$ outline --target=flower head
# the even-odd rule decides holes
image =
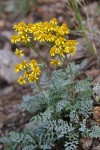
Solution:
[[[24,61],[20,64],[21,68],[26,70],[28,66],[28,63],[25,61],[27,60]]]
[[[24,74],[24,78],[28,78],[30,74],[31,71],[25,71]]]
[[[20,77],[17,82],[21,85],[26,84],[26,82],[24,78],[25,77],[20,76]]]
[[[21,71],[21,65],[20,64],[16,64],[14,67],[14,71],[17,72]]]
[[[19,35],[14,35],[12,36],[11,37],[11,43],[16,43],[20,41],[21,39]]]
[[[62,64],[61,63],[60,61],[56,59],[52,59],[50,63],[53,67],[55,67]]]
[[[57,25],[57,23],[58,23],[56,18],[54,18],[49,22],[53,25]]]
[[[62,27],[59,27],[58,31],[57,29],[57,34],[62,36],[66,34],[69,34],[70,32],[70,31],[66,24],[64,23],[60,26]]]
[[[27,25],[23,22],[21,22],[16,25],[14,25],[14,30],[20,32],[20,30],[24,29],[26,26]]]
[[[36,82],[38,79],[38,77],[32,74],[30,74],[28,79],[30,83],[31,82]]]
[[[15,53],[18,57],[23,56],[24,56],[23,51],[24,50],[18,50],[18,49],[17,47]]]
[[[55,42],[56,45],[64,45],[66,41],[66,39],[62,37],[59,37]]]
[[[34,59],[32,59],[29,64],[30,68],[32,68],[38,65],[37,61]]]
[[[57,51],[55,46],[51,48],[50,53],[51,56],[55,56],[57,52]]]
[[[40,69],[39,65],[38,67],[37,65],[35,68],[34,66],[31,70],[33,75],[34,74],[35,76],[39,76],[41,72]]]

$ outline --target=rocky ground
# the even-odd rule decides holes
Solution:
[[[55,16],[59,22],[66,22],[72,31],[71,36],[72,37],[78,40],[77,54],[73,58],[75,63],[79,64],[84,68],[82,73],[79,78],[82,79],[86,77],[92,77],[92,85],[98,82],[100,83],[100,40],[99,42],[100,36],[100,8],[99,4],[100,4],[99,0],[95,1],[89,0],[87,5],[85,6],[85,10],[87,11],[90,18],[91,27],[93,32],[91,34],[87,33],[89,38],[91,42],[94,47],[96,55],[91,55],[85,43],[83,38],[81,37],[79,33],[74,32],[75,27],[76,23],[74,16],[73,18],[73,13],[67,5],[65,0],[37,0],[33,3],[26,0],[22,0],[25,5],[20,6],[21,5],[19,0],[17,2],[15,5],[13,0],[0,0],[0,135],[7,135],[11,131],[21,131],[30,118],[32,116],[26,112],[22,112],[18,109],[18,105],[21,103],[23,95],[27,94],[28,95],[33,95],[34,91],[31,89],[29,85],[23,87],[18,85],[16,82],[18,76],[14,73],[13,68],[15,64],[21,61],[14,55],[14,51],[16,47],[20,47],[17,45],[11,45],[10,36],[14,34],[14,32],[12,29],[14,24],[21,21],[25,21],[27,23],[36,22],[38,21],[49,20]],[[81,142],[84,150],[100,150],[100,145],[99,140],[87,139],[81,139],[80,143]],[[99,103],[96,96],[95,98],[96,102],[94,109],[94,119],[100,124],[100,108]],[[34,57],[37,58],[36,54],[28,49],[25,49],[25,59],[29,59]],[[89,28],[88,20],[83,8],[81,11],[84,19],[83,22],[87,29]],[[44,53],[42,54],[45,60],[48,61],[48,53],[45,48],[42,48]],[[3,150],[3,144],[0,145],[0,150]],[[16,9],[16,5],[19,7],[19,9]],[[83,0],[79,1],[83,4]],[[100,90],[99,92],[98,94],[100,94]]]

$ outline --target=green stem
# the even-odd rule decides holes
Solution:
[[[38,46],[37,50],[35,50],[36,54],[37,54],[41,61],[45,63],[44,61],[40,54],[39,43]],[[49,72],[46,64],[45,64],[46,72],[49,79],[50,81],[50,72]],[[51,81],[55,89],[57,89],[57,88],[52,80]],[[37,85],[39,90],[42,92],[42,90],[39,85],[38,83]],[[47,45],[50,49],[50,45],[47,44]],[[45,42],[45,44],[46,44],[46,43]]]
[[[67,77],[68,77],[68,74],[65,66],[63,65],[63,67]],[[59,58],[62,63],[63,64],[64,64],[64,63],[60,55],[59,54]]]
[[[45,66],[47,75],[50,80],[50,71],[49,73],[48,68],[45,62],[43,61],[45,60],[41,57],[40,52],[39,45],[38,43],[38,47],[35,51],[37,55],[41,61],[41,62],[44,62]]]
[[[74,77],[72,69],[70,65],[71,59],[71,54],[70,57],[70,62],[66,56],[65,55],[67,62],[67,63],[69,67],[70,72],[72,80],[73,80],[73,84],[74,82]]]
[[[38,88],[39,91],[42,92],[42,90],[39,84],[38,83],[37,81],[36,84]]]
[[[44,62],[43,58],[41,57],[40,52],[39,45],[36,52],[36,49],[35,51],[36,53],[42,62]],[[49,79],[50,81],[50,72],[49,72],[46,64],[45,63],[46,72]],[[51,81],[55,89],[57,89],[57,88],[54,83],[55,82]],[[42,90],[38,84],[36,85],[38,85],[38,89],[42,92]],[[49,45],[49,47],[50,47],[50,46]]]
[[[42,94],[45,100],[47,101],[47,100],[43,92],[41,87],[40,86],[38,82],[36,82],[36,84],[38,88],[38,89]]]
[[[75,101],[75,92],[74,85],[75,85],[73,72],[71,67],[70,64],[71,60],[71,56],[70,54],[70,59],[69,61],[66,55],[65,56],[66,60],[69,68],[72,80],[73,81],[72,86],[72,94],[73,98],[72,102],[74,105]]]

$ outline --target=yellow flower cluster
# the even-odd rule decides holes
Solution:
[[[33,41],[37,41],[51,45],[50,54],[51,57],[54,57],[51,60],[50,64],[55,67],[58,65],[62,64],[61,63],[58,59],[60,58],[58,57],[62,57],[67,54],[71,54],[69,55],[75,54],[76,44],[77,44],[76,40],[68,40],[66,39],[66,35],[70,33],[70,31],[67,25],[64,23],[61,25],[60,26],[56,18],[54,18],[48,22],[40,22],[33,24],[27,24],[23,22],[21,22],[16,25],[14,25],[14,29],[17,33],[17,35],[13,35],[11,38],[11,42],[14,43],[21,42],[27,45],[29,42],[31,46],[31,41],[33,44]],[[29,82],[34,81],[36,82],[38,79],[39,74],[40,76],[40,68],[38,65],[37,61],[33,60],[29,63],[28,63],[25,61],[24,61],[20,64],[16,64],[15,67],[15,71],[18,72],[22,70],[24,70],[24,76],[21,76],[18,81],[20,84],[24,84],[28,80]],[[23,51],[18,51],[18,49],[17,48],[15,53],[19,58],[19,56],[23,56]]]
[[[23,72],[23,76],[19,76],[21,77],[18,79],[19,84],[21,84],[22,85],[27,83],[28,82],[36,82],[38,80],[41,73],[40,68],[37,61],[34,59],[32,59],[28,64],[26,60],[25,60],[20,63],[21,64],[16,64],[14,68],[14,71],[18,73],[18,72],[22,71]],[[16,48],[15,54],[18,56],[23,56],[24,54],[23,55],[22,50],[20,51],[17,49]]]
[[[21,22],[17,25],[14,25],[14,30],[17,31],[18,34],[17,35],[13,35],[11,38],[11,42],[14,43],[20,42],[25,43],[26,43],[30,42],[30,38],[31,38],[28,34],[28,29],[27,25],[23,22]]]
[[[30,42],[31,37],[32,38],[31,34],[33,34],[34,40],[37,40],[41,42],[53,42],[59,38],[57,37],[65,36],[65,35],[70,33],[70,31],[66,24],[65,23],[60,26],[58,26],[58,22],[57,22],[56,18],[54,18],[49,22],[45,22],[43,23],[41,22],[33,24],[29,24],[27,25],[23,22],[21,22],[16,25],[14,25],[14,30],[17,31],[18,34],[11,37],[11,41],[12,43],[16,43],[22,41],[23,43],[27,43]]]

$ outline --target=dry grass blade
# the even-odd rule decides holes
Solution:
[[[78,1],[74,0],[71,0],[66,3],[71,7],[74,12],[74,16],[77,22],[77,28],[75,29],[79,30],[80,34],[81,32],[82,37],[84,37],[84,39],[88,47],[88,48],[93,55],[94,53],[97,57],[97,52],[95,44],[93,40],[92,41],[91,43],[87,35],[87,31],[84,26],[83,23],[83,19],[81,15],[80,10],[78,5],[79,5],[83,8],[85,7],[77,0]],[[93,37],[92,32],[91,24],[90,23],[89,16],[86,11],[87,20],[88,20],[89,31],[88,32],[90,33],[91,37]],[[85,6],[85,3],[84,4]]]

